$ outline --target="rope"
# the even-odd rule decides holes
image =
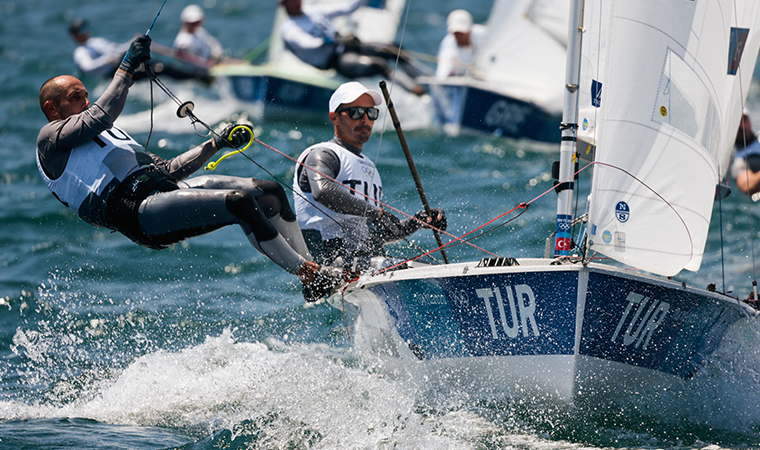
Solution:
[[[465,244],[475,249],[494,257],[499,256],[471,243],[470,241],[489,233],[505,225],[523,214],[531,204],[553,191],[554,187],[549,188],[529,201],[519,205],[460,236],[455,235],[431,226],[408,214],[381,201],[377,201],[362,192],[341,183],[333,178],[326,175],[252,136],[252,141],[258,143],[302,167],[346,188],[370,201],[375,201],[383,207],[416,221],[427,227],[435,229],[453,239],[434,249],[382,270],[380,272],[388,271],[405,264],[419,259],[441,250],[448,246]],[[691,254],[693,258],[693,239],[685,222],[672,205],[653,189],[629,172],[619,167],[598,161],[594,161],[580,169],[561,182],[566,182],[593,165],[600,165],[621,171],[648,189],[670,207],[681,221],[689,237],[689,241],[692,245]],[[466,239],[466,237],[505,217],[518,209],[524,209],[518,216],[479,235]],[[246,158],[269,175],[283,186],[295,193],[291,186],[268,170],[245,153],[240,153]],[[176,103],[182,107],[183,104],[164,83],[159,80],[151,70],[151,79]],[[186,113],[193,123],[200,123],[213,134],[219,136],[216,132],[193,114],[192,109],[187,109]]]

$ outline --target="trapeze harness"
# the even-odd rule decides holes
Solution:
[[[58,200],[91,225],[104,227],[120,232],[138,244],[156,249],[166,248],[168,246],[153,243],[139,225],[138,210],[142,201],[154,192],[166,192],[179,189],[174,178],[154,165],[151,155],[124,131],[115,126],[97,135],[90,142],[77,146],[72,149],[63,174],[55,180],[50,179],[43,168],[37,151],[37,167],[46,184]]]
[[[341,244],[360,251],[366,252],[371,250],[365,247],[369,236],[368,224],[365,217],[331,211],[329,217],[319,209],[307,183],[303,187],[309,191],[305,192],[299,184],[305,161],[311,151],[317,147],[332,149],[339,156],[341,167],[335,179],[340,183],[364,194],[363,200],[370,201],[367,197],[380,201],[382,197],[382,182],[373,162],[367,158],[352,152],[333,142],[324,142],[307,148],[299,157],[294,182],[294,204],[299,225],[307,238],[310,229],[320,232],[322,243],[335,239],[339,239]],[[351,190],[351,195],[359,195]],[[351,236],[345,235],[348,230]]]

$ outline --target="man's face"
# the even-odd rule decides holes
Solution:
[[[201,27],[201,26],[203,22],[202,20],[199,20],[195,22],[185,22],[184,24],[188,32],[191,34],[195,33],[196,30]]]
[[[80,113],[90,107],[90,102],[88,96],[88,92],[81,81],[73,77],[63,77],[60,81],[63,92],[63,95],[58,99],[58,103],[55,107],[55,119],[61,120]]]
[[[744,148],[747,143],[752,143],[754,136],[750,119],[747,114],[743,114],[741,119],[736,138],[735,142],[735,146],[742,148]]]
[[[471,44],[470,38],[471,34],[471,32],[454,32],[453,34],[457,43],[458,47],[469,47]]]
[[[330,119],[335,127],[335,133],[338,138],[351,145],[360,149],[370,138],[374,121],[369,119],[366,113],[360,118],[355,120],[350,118],[347,111],[339,112],[330,112]],[[368,94],[364,94],[352,103],[340,105],[339,109],[351,107],[361,107],[368,108],[375,107],[372,97]]]
[[[285,9],[288,15],[300,15],[302,8],[302,0],[281,0],[280,4],[281,3]]]
[[[90,33],[88,32],[82,32],[84,33],[79,33],[72,35],[72,36],[75,41],[76,42],[81,45],[86,43],[88,41],[90,37]]]

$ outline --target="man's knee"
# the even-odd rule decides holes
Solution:
[[[256,180],[255,184],[264,194],[259,200],[260,207],[271,216],[279,213],[282,218],[287,221],[292,221],[296,220],[296,216],[289,203],[286,192],[278,182],[270,180]]]
[[[228,209],[237,217],[243,218],[255,212],[259,211],[259,206],[254,196],[249,192],[237,190],[232,190],[225,196],[225,203]]]
[[[229,211],[248,225],[251,230],[260,241],[274,238],[278,233],[263,213],[254,195],[248,192],[239,190],[232,190],[225,196],[225,203]]]
[[[356,53],[344,53],[339,59],[336,69],[343,75],[350,78],[357,78],[369,76],[382,75],[387,76],[389,72],[388,66],[382,58],[363,55]]]

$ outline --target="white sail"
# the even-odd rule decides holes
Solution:
[[[714,0],[647,2],[593,0],[586,2],[584,25],[589,31],[583,39],[583,64],[592,61],[591,70],[582,71],[579,126],[590,125],[597,146],[589,216],[590,248],[630,266],[670,277],[683,269],[697,270],[701,262],[712,210],[715,187],[726,173],[743,103],[748,92],[760,42],[760,2],[753,0]],[[592,84],[602,89],[593,89],[596,105],[591,106]]]
[[[551,112],[560,112],[562,108],[563,88],[568,16],[567,0],[496,0],[489,16],[486,35],[483,46],[476,55],[474,76],[479,79],[492,84],[493,91],[534,103]]]

